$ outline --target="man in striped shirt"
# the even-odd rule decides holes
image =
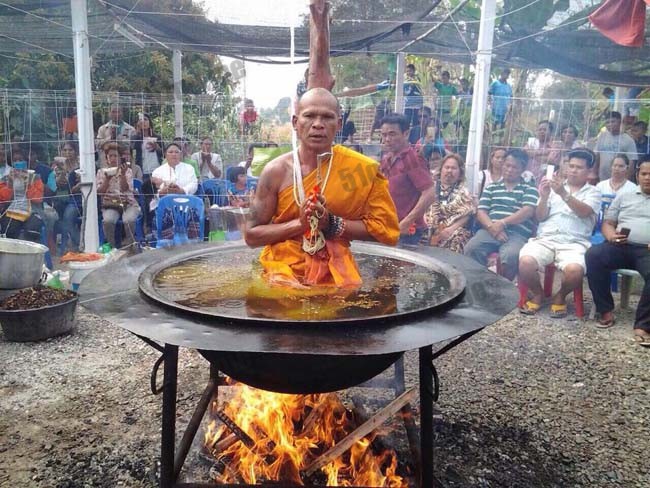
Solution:
[[[511,280],[517,275],[519,252],[533,232],[533,217],[539,195],[535,187],[525,182],[521,176],[528,163],[528,155],[518,148],[508,151],[504,164],[502,180],[488,185],[482,193],[478,208],[477,219],[482,227],[465,246],[465,255],[469,256],[485,266],[489,254],[498,252],[503,270],[503,275]]]

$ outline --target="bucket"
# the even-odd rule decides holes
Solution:
[[[216,205],[212,205],[208,210],[209,229],[208,240],[211,241],[224,241],[226,238],[226,218],[224,210],[220,207]]]
[[[221,207],[214,205],[208,209],[208,217],[210,224],[210,229],[208,237],[209,241],[227,240],[229,241],[242,239],[249,209],[230,206]]]
[[[69,262],[70,278],[71,287],[73,291],[77,291],[81,282],[82,282],[85,277],[93,271],[103,266],[108,263],[109,259],[106,255],[101,260],[78,262],[73,261]]]
[[[44,257],[49,248],[39,244],[22,240],[6,238],[0,238],[0,289],[14,289],[27,288],[38,284],[42,276]]]

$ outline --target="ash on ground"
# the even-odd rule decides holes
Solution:
[[[536,317],[525,317],[515,311],[435,362],[441,379],[441,397],[436,407],[434,460],[437,477],[448,487],[650,487],[647,453],[650,448],[650,351],[632,343],[633,311],[619,313],[616,326],[608,330],[595,329],[594,322],[549,318],[547,308]],[[136,488],[157,486],[159,465],[161,397],[152,395],[148,385],[151,369],[159,354],[130,333],[80,309],[76,334],[37,343],[8,343],[0,334],[0,487],[70,488],[122,486]],[[208,365],[197,353],[181,349],[179,364],[178,439],[206,385]],[[406,354],[407,387],[417,384],[417,352]],[[385,392],[362,391],[370,403]]]

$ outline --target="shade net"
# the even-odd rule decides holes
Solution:
[[[650,84],[648,48],[630,48],[617,45],[594,29],[587,18],[600,2],[596,0],[505,0],[495,19],[494,46],[494,61],[502,65],[535,69],[548,69],[564,75],[596,82],[633,86]],[[88,27],[91,55],[132,53],[143,48],[114,30],[115,23],[138,39],[147,50],[178,49],[188,52],[207,52],[238,58],[275,63],[287,63],[290,53],[289,27],[272,25],[250,11],[250,26],[212,22],[201,14],[195,14],[183,1],[155,2],[148,0],[88,0]],[[394,53],[400,51],[462,64],[474,64],[477,47],[480,11],[473,2],[450,0],[373,1],[369,0],[346,1],[334,0],[332,9],[331,42],[332,55]],[[10,56],[20,52],[53,53],[72,58],[72,32],[69,0],[21,0],[0,3],[0,52]],[[296,29],[296,55],[304,60],[308,55],[308,37],[307,18]]]

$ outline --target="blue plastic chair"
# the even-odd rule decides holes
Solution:
[[[202,181],[202,193],[198,194],[201,196],[207,197],[211,205],[225,206],[228,204],[227,191],[229,180],[221,179],[207,179]]]
[[[225,173],[225,179],[228,181],[230,181],[232,172],[237,166],[230,166],[226,168]]]
[[[245,192],[248,193],[252,190],[255,190],[257,187],[257,178],[247,179],[246,188]],[[229,194],[233,193],[231,194],[237,195],[237,190],[234,183],[227,181],[226,189],[228,193]]]
[[[180,245],[191,242],[202,242],[204,238],[205,215],[203,202],[201,198],[191,195],[167,195],[161,198],[156,209],[156,230],[157,240],[156,247],[158,248],[175,245]],[[173,222],[173,239],[163,239],[163,229],[165,213],[170,214]],[[193,214],[199,217],[199,237],[190,239],[188,236],[188,227],[192,219]]]

